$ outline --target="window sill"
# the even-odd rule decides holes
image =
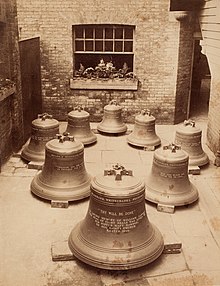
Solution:
[[[136,79],[92,79],[82,78],[74,78],[70,79],[70,88],[73,89],[78,89],[97,90],[137,90],[138,88],[138,80]]]
[[[12,86],[8,87],[0,88],[0,102],[4,100],[6,98],[15,93],[16,89],[15,86]]]

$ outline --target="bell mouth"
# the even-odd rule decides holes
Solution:
[[[69,247],[74,256],[83,262],[92,266],[103,269],[112,270],[120,270],[133,269],[141,267],[146,265],[156,260],[162,254],[164,247],[164,243],[163,238],[161,234],[157,228],[151,223],[151,232],[147,239],[142,243],[131,248],[128,247],[123,249],[122,248],[114,249],[106,244],[106,248],[95,243],[95,240],[91,241],[82,235],[81,228],[83,221],[81,221],[75,227],[70,234],[68,241]],[[118,246],[120,243],[120,238],[117,234],[111,237],[113,240],[117,238]],[[123,239],[122,237],[121,242],[123,244]]]

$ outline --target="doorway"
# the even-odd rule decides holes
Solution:
[[[195,117],[206,117],[207,119],[209,106],[210,90],[211,76],[208,62],[207,58],[202,52],[202,48],[200,44],[200,40],[195,40],[194,53],[193,63],[192,80],[191,86],[190,105],[190,109],[189,116],[190,118]]]
[[[38,114],[42,112],[42,100],[41,77],[40,54],[40,40],[38,36],[37,38],[33,38],[21,41],[19,41],[20,62],[21,70],[21,83],[22,91],[23,113],[24,135],[25,143],[31,135],[31,122],[36,119]]]

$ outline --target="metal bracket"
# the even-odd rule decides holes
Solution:
[[[62,134],[56,134],[56,136],[60,143],[62,143],[66,141],[74,141],[74,137],[69,134],[71,133],[65,132]]]
[[[131,170],[127,170],[121,165],[117,163],[118,164],[113,165],[112,168],[113,169],[108,170],[104,170],[104,176],[113,175],[115,176],[115,180],[117,181],[122,180],[122,175],[130,176],[134,175],[133,174]]]
[[[141,115],[146,115],[151,116],[151,111],[148,109],[144,110],[141,110]]]
[[[195,121],[190,119],[188,120],[184,120],[184,126],[188,126],[189,125],[193,127],[195,127]]]
[[[42,119],[44,121],[47,119],[53,119],[53,116],[47,113],[42,113],[44,114],[38,114],[38,119]]]
[[[80,112],[84,109],[83,108],[81,105],[77,105],[79,106],[74,107],[74,110],[76,110]]]
[[[173,143],[171,143],[171,144],[163,146],[163,150],[171,150],[172,153],[175,153],[177,149],[178,150],[181,150],[181,146],[179,145],[177,145]]]

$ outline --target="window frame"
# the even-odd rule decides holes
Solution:
[[[122,25],[116,24],[112,25],[108,24],[93,24],[89,25],[87,24],[84,24],[80,25],[73,25],[73,50],[74,54],[115,54],[134,55],[134,36],[135,26],[133,25]],[[110,38],[106,38],[105,29],[110,28],[113,30],[113,36]],[[95,43],[99,41],[102,41],[102,49],[101,51],[97,51],[95,47]],[[113,42],[113,49],[111,50],[105,50],[105,43],[107,43],[108,42]],[[77,37],[76,33],[76,28],[82,28],[83,30],[83,36],[81,37]],[[117,28],[118,29],[122,29],[123,34],[122,38],[118,38],[115,36]],[[95,31],[101,28],[102,28],[102,38],[96,38]],[[88,41],[92,41],[93,43],[92,50],[86,50],[86,42]],[[116,42],[122,42],[122,51],[116,51],[115,46],[116,46]],[[76,47],[76,42],[81,42],[79,41],[83,42],[83,50],[77,50]],[[132,36],[131,38],[127,38],[125,37],[126,29],[128,30],[132,30]],[[92,37],[86,37],[86,29],[91,29],[93,30],[92,35]],[[126,43],[131,43],[131,51],[125,51]]]

